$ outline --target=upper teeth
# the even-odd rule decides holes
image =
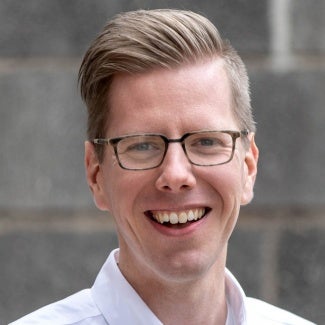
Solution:
[[[153,218],[162,224],[162,223],[167,222],[172,223],[170,224],[184,223],[202,218],[205,212],[205,208],[200,208],[196,209],[187,210],[176,212],[165,211],[153,212]]]

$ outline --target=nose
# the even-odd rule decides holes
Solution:
[[[172,192],[176,193],[181,191],[190,189],[194,187],[196,183],[196,178],[193,173],[193,166],[188,160],[184,152],[180,143],[170,143],[164,160],[162,164],[159,168],[160,173],[156,181],[156,186],[159,190],[167,192]]]

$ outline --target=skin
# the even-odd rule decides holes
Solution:
[[[226,316],[225,285],[224,271],[226,260],[228,240],[236,223],[241,205],[249,203],[253,196],[253,188],[257,170],[258,150],[254,141],[254,134],[249,134],[250,146],[245,150],[242,141],[237,139],[234,157],[228,164],[209,167],[195,166],[189,163],[179,143],[170,144],[163,164],[155,169],[143,171],[130,171],[121,169],[118,165],[111,146],[107,146],[103,163],[99,163],[92,144],[87,141],[85,147],[85,162],[88,183],[93,194],[97,207],[112,214],[116,223],[120,247],[119,262],[120,270],[150,308],[164,324],[218,324],[225,323]],[[160,69],[137,75],[122,74],[115,77],[112,84],[109,101],[111,109],[107,126],[107,138],[129,134],[140,133],[161,133],[170,138],[178,138],[187,132],[202,130],[240,130],[232,113],[229,83],[221,59],[216,59],[192,65],[187,65],[171,70]],[[196,222],[174,227],[167,227],[152,220],[148,215],[157,211],[179,211],[195,208],[208,208],[206,216]]]

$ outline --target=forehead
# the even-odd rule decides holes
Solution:
[[[120,74],[114,77],[110,90],[109,101],[108,132],[114,134],[126,134],[140,132],[162,132],[169,127],[183,128],[185,132],[201,129],[222,128],[233,122],[231,103],[231,94],[229,82],[222,59],[215,59],[210,61],[181,66],[175,69],[159,69],[139,74]]]

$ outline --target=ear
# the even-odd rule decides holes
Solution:
[[[245,181],[242,194],[241,200],[241,204],[244,205],[250,203],[253,198],[254,194],[253,190],[255,182],[257,171],[257,166],[259,154],[259,151],[255,143],[254,137],[253,133],[249,135],[249,148],[246,152],[245,157]]]
[[[98,209],[105,211],[109,211],[109,206],[107,203],[107,198],[105,194],[104,187],[104,180],[103,175],[102,166],[98,159],[94,146],[91,142],[87,141],[85,143],[85,155],[84,159],[86,174],[87,181],[90,189],[92,193],[94,201]]]

